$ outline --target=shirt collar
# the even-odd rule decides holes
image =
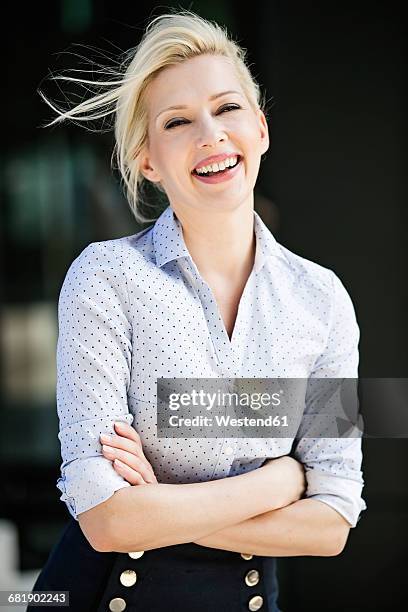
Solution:
[[[157,267],[161,267],[171,261],[185,257],[192,258],[185,244],[180,222],[169,205],[159,217],[156,221],[153,227],[153,243]],[[287,260],[280,246],[272,234],[256,211],[254,211],[254,224],[256,240],[256,251],[254,265],[255,273],[260,270],[268,258],[277,257]]]
[[[276,240],[272,233],[262,220],[258,213],[254,210],[254,224],[256,239],[256,249],[254,267],[255,272],[259,271],[267,260],[273,258],[279,258],[286,262],[288,261],[281,246]]]
[[[190,257],[190,254],[185,244],[180,223],[174,214],[172,209],[169,205],[156,221],[153,227],[153,243],[157,267],[161,267],[165,264],[173,260],[183,257]]]

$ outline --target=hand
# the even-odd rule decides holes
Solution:
[[[278,481],[279,491],[281,493],[280,500],[280,507],[284,507],[300,499],[306,491],[307,483],[305,475],[305,471],[302,463],[288,455],[273,459],[269,459],[262,464],[262,469],[268,469],[272,471],[274,478],[274,487]]]
[[[119,435],[111,435],[101,434],[100,439],[101,439],[103,456],[112,461],[114,470],[132,485],[149,484],[158,483],[152,467],[146,458],[143,451],[140,437],[134,428],[126,423],[114,423],[115,430]]]

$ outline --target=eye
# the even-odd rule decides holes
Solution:
[[[178,125],[182,125],[186,123],[188,123],[189,122],[183,119],[174,119],[169,122],[164,126],[166,130],[171,129],[178,126]],[[241,108],[239,105],[235,104],[229,104],[225,105],[219,109],[218,113],[222,113],[226,111],[236,110]]]
[[[182,119],[181,119],[178,119],[171,121],[165,125],[165,129],[170,129],[179,125],[181,125],[187,121]]]
[[[219,112],[221,112],[233,110],[240,109],[241,107],[239,105],[235,104],[228,104],[221,108]]]

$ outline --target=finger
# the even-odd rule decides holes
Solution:
[[[114,422],[114,428],[120,436],[123,436],[138,443],[140,447],[142,446],[140,437],[138,433],[135,428],[130,425],[126,423],[120,422]]]
[[[133,470],[128,466],[116,458],[112,465],[116,471],[132,485],[142,485],[147,484],[139,473]]]
[[[130,425],[126,423],[120,422],[115,422],[114,427],[115,431],[121,436],[133,441],[139,446],[142,456],[144,455],[141,438],[137,431]]]
[[[141,457],[141,449],[139,445],[135,441],[125,437],[121,435],[113,435],[101,434],[100,438],[101,438],[103,444],[122,449],[135,454]]]
[[[114,450],[122,450],[127,452],[139,458],[145,463],[146,469],[150,471],[151,475],[154,476],[154,472],[152,467],[143,453],[140,452],[140,448],[135,441],[125,438],[121,436],[115,436],[102,434],[101,436],[102,446],[105,447],[105,452],[110,448],[114,454]],[[108,455],[104,453],[108,458]]]
[[[153,472],[153,468],[152,468],[143,451],[140,440],[138,441],[134,439],[134,435],[131,439],[122,435],[115,435],[101,434],[100,438],[101,438],[103,444],[112,446],[126,450],[142,458]],[[133,430],[137,437],[138,437],[138,433]],[[129,429],[132,429],[129,425]]]
[[[133,454],[123,450],[117,449],[111,447],[103,446],[102,448],[104,456],[109,459],[112,460],[118,459],[119,460],[130,468],[138,472],[146,482],[155,482],[155,476],[150,467],[139,457],[137,457]]]

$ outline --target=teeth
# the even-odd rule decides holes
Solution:
[[[195,170],[199,174],[206,174],[209,172],[217,172],[226,168],[236,165],[238,158],[237,156],[233,156],[225,159],[221,162],[212,164],[205,166],[203,166]]]

